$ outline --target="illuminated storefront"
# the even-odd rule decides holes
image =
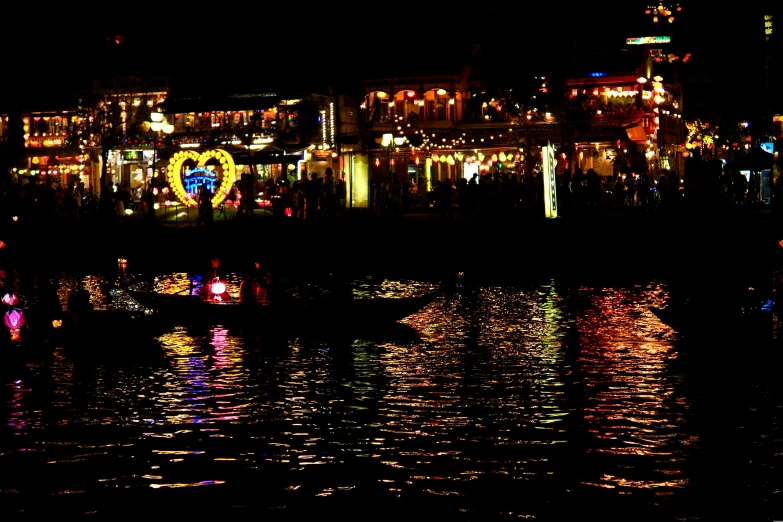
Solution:
[[[151,180],[151,169],[153,158],[153,150],[141,149],[125,149],[127,150],[110,151],[108,155],[108,171],[110,179],[115,185],[119,186],[126,185],[132,192],[144,190],[149,184]],[[160,158],[158,157],[158,164],[161,164]]]
[[[92,179],[92,166],[88,155],[72,156],[57,156],[41,155],[39,156],[28,156],[26,169],[16,170],[17,175],[28,176],[30,180],[36,179],[48,185],[59,185],[67,187],[83,182],[87,190],[93,186]]]

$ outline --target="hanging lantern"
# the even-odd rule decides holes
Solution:
[[[432,161],[436,163],[438,163],[440,160],[439,155],[438,157],[437,153],[434,153],[432,157]]]
[[[479,152],[477,156],[479,160],[479,162],[483,162],[485,158],[485,155],[483,153]]]
[[[0,249],[5,248],[6,244],[2,241],[0,241]]]
[[[450,154],[447,158],[447,162],[449,165],[453,165],[455,164],[455,160],[453,156],[451,155]]]
[[[498,158],[501,162],[505,162],[507,160],[507,156],[506,156],[505,152],[501,152],[498,157]]]
[[[375,166],[379,168],[380,162],[379,158],[376,158],[374,162]]]
[[[2,298],[2,302],[8,306],[12,307],[17,304],[18,300],[17,296],[13,294],[10,294],[6,293]]]
[[[447,160],[447,159],[445,155],[441,155],[439,158],[439,161],[442,162],[446,162]]]
[[[498,161],[498,157],[497,154],[493,154],[491,157],[491,161],[494,163],[496,163]]]

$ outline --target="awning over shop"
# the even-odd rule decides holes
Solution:
[[[303,159],[303,150],[293,150],[289,151],[276,148],[272,149],[268,147],[266,150],[242,152],[232,154],[235,164],[242,165],[294,164]]]
[[[163,102],[162,108],[165,113],[172,114],[180,113],[222,111],[241,111],[270,109],[277,106],[282,99],[278,94],[271,92],[269,93],[241,93],[221,95],[208,95],[202,96],[198,95],[177,97],[172,95]]]
[[[637,143],[646,143],[648,139],[647,134],[643,126],[638,125],[631,127],[625,129],[629,139]]]
[[[774,157],[773,155],[759,148],[754,148],[747,154],[727,163],[727,167],[739,170],[751,170],[753,171],[768,170],[772,169]]]

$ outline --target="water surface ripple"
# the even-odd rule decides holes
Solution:
[[[185,324],[172,319],[170,328],[157,338],[158,359],[105,363],[73,358],[67,348],[53,345],[3,366],[0,439],[0,501],[4,513],[27,516],[207,514],[288,520],[311,514],[347,519],[476,520],[711,520],[733,515],[747,521],[782,518],[783,475],[776,472],[783,457],[781,384],[761,357],[778,347],[750,343],[721,348],[722,360],[705,357],[702,344],[688,345],[649,310],[666,302],[669,290],[661,283],[598,287],[570,285],[555,279],[543,283],[502,286],[460,284],[444,288],[435,301],[387,332],[337,336],[298,336],[295,324],[276,336],[248,336],[216,324]],[[98,306],[138,307],[120,287],[106,290],[112,276],[59,276],[58,293],[64,302],[70,289],[86,285]],[[427,282],[363,279],[353,282],[357,296],[404,295],[429,289]],[[189,283],[184,274],[167,274],[145,284],[174,291]],[[35,285],[15,284],[15,292],[32,304]],[[234,290],[237,277],[225,277]]]

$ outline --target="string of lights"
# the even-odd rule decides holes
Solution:
[[[648,6],[645,11],[645,15],[651,15],[653,23],[657,23],[662,18],[666,19],[669,23],[673,23],[675,18],[673,13],[682,11],[682,8],[680,4],[665,5],[661,3],[657,5]]]

